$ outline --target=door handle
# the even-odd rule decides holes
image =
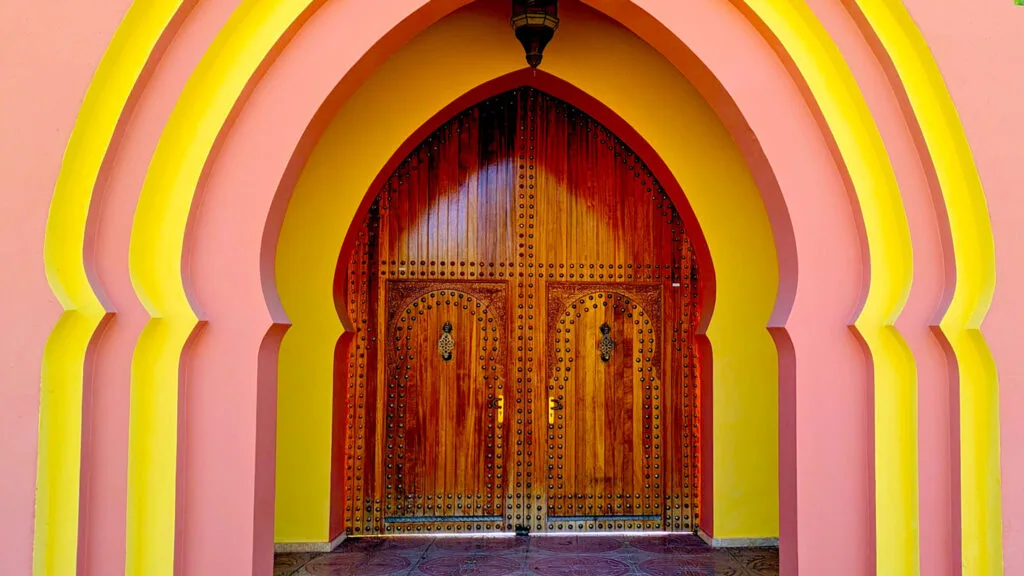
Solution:
[[[549,425],[554,425],[555,416],[554,412],[563,410],[564,408],[560,400],[549,396],[549,400],[548,421]]]
[[[497,411],[497,423],[500,429],[503,423],[504,414],[503,403],[503,396],[499,395],[499,396],[493,398],[490,403],[489,408]]]

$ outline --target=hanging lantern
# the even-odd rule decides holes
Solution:
[[[526,52],[526,59],[531,68],[537,68],[542,59],[544,49],[553,37],[559,23],[557,0],[512,0],[512,11],[511,24],[518,39]]]

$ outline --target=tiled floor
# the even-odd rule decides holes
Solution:
[[[559,535],[554,536],[476,538],[452,538],[408,537],[347,539],[336,551],[325,554],[312,553],[280,554],[276,556],[274,576],[384,576],[388,575],[459,576],[626,576],[635,575],[658,576],[778,576],[778,553],[776,549],[742,549],[712,550],[694,535],[628,537]]]

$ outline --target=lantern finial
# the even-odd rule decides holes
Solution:
[[[536,69],[541,62],[545,48],[552,38],[559,24],[557,0],[513,0],[511,23],[517,37],[526,52],[526,59],[531,68]]]

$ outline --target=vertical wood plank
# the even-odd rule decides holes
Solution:
[[[350,423],[348,437],[346,516],[351,534],[510,530],[519,524],[535,530],[693,530],[697,516],[697,362],[692,337],[699,314],[694,255],[679,215],[643,161],[602,125],[571,106],[531,89],[520,89],[476,105],[438,129],[403,161],[383,187],[360,232],[365,240],[347,261],[347,310],[358,330],[348,361]],[[438,345],[446,322],[452,325],[453,359],[443,361]],[[614,345],[608,362],[601,360],[601,326],[607,323]],[[496,426],[496,397],[504,401],[504,425]],[[548,425],[548,399],[559,401],[553,425]]]

